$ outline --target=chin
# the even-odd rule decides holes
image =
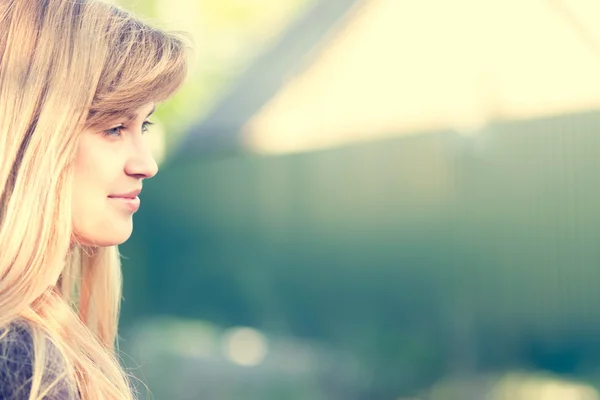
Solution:
[[[99,247],[103,247],[119,245],[125,242],[130,238],[132,231],[130,228],[129,230],[125,230],[121,232],[115,232],[111,235],[108,235],[104,238],[100,238],[97,242]]]
[[[97,232],[93,234],[77,234],[75,242],[85,246],[96,247],[106,247],[119,245],[127,241],[130,237],[132,233],[132,226],[127,227],[123,227],[120,229],[111,229],[110,231],[101,233]]]
[[[111,246],[120,245],[127,241],[129,239],[130,235],[122,235],[124,236],[112,237],[103,241],[98,241],[96,245],[96,246],[101,247],[107,247]]]

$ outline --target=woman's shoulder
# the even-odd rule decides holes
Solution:
[[[25,322],[17,321],[0,330],[0,398],[10,398],[9,396],[19,397],[14,395],[19,394],[19,390],[29,391],[30,387],[29,382],[33,374],[33,341],[30,328]]]
[[[33,337],[31,325],[25,321],[19,320],[13,322],[4,328],[0,328],[0,399],[9,398],[27,398],[31,389],[31,383],[33,375],[34,357],[34,350]],[[43,379],[53,381],[57,379],[59,371],[57,367],[64,364],[59,351],[48,339],[45,363],[47,367]],[[53,394],[46,397],[47,399],[58,400],[77,399],[70,388],[69,380],[63,379],[54,384]]]

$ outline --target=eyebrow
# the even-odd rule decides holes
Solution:
[[[129,122],[137,118],[137,114],[131,113],[129,113],[125,116],[126,122]],[[152,109],[147,115],[145,118],[145,119],[151,116],[156,110],[156,105],[155,103]]]
[[[148,114],[146,117],[147,118],[151,116],[156,110],[156,105],[155,103],[152,109]]]

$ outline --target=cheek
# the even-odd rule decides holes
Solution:
[[[78,206],[82,205],[98,197],[99,192],[106,191],[107,172],[101,161],[94,152],[86,151],[80,151],[76,158],[74,166],[74,200]]]
[[[111,187],[119,178],[119,159],[118,154],[99,138],[93,137],[82,141],[79,146],[74,163],[74,170],[75,190],[80,192],[79,197],[97,197],[99,192],[104,193],[105,197],[110,193]]]
[[[78,241],[90,245],[112,245],[121,243],[127,238],[131,230],[131,222],[126,219],[112,208],[107,197],[115,187],[119,180],[119,164],[116,159],[115,154],[102,148],[102,143],[87,147],[84,143],[79,149],[74,164],[74,182],[72,203],[73,223],[73,230]]]
[[[97,231],[97,219],[99,215],[103,214],[102,195],[102,175],[98,168],[92,155],[87,157],[85,152],[80,152],[77,156],[75,163],[72,205],[73,221],[73,228],[77,235],[83,237],[88,237],[92,232]]]

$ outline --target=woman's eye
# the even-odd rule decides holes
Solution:
[[[142,133],[145,133],[149,131],[150,126],[154,125],[155,124],[149,121],[145,121],[142,125]]]
[[[122,131],[126,127],[122,125],[103,131],[104,136],[117,137],[119,137],[123,135]],[[145,133],[149,131],[149,127],[155,124],[149,121],[145,121],[142,125],[141,130],[142,133]]]
[[[118,137],[122,135],[121,129],[122,131],[123,127],[124,126],[119,126],[103,131],[103,134],[106,136],[111,136]]]

